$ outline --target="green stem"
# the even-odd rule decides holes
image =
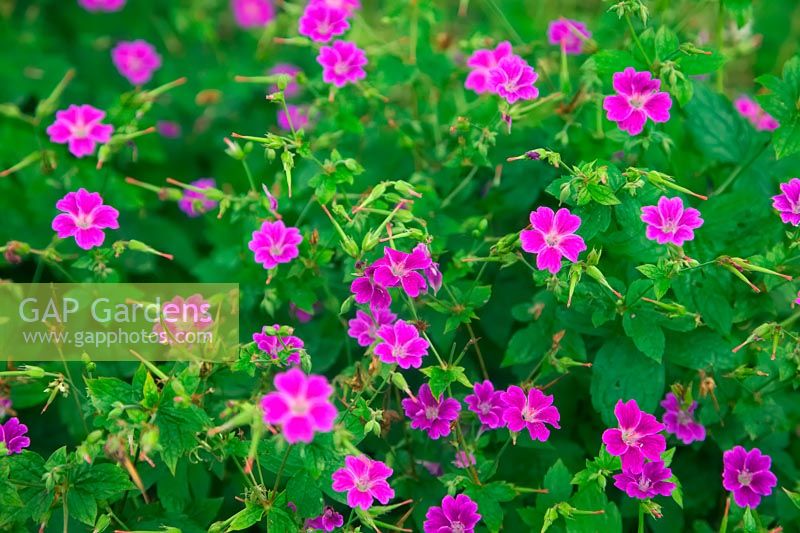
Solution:
[[[633,39],[638,48],[646,62],[648,66],[652,65],[652,61],[651,61],[642,44],[634,28],[629,14],[625,14],[625,18]]]
[[[638,533],[644,533],[645,530],[644,526],[645,522],[644,515],[644,507],[640,502],[639,506],[638,515]]]
[[[272,490],[273,494],[277,491],[280,483],[282,474],[289,456],[290,452],[292,448],[292,445],[288,445],[283,457],[281,463],[277,472],[276,477],[275,483]]]

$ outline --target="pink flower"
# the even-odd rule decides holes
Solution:
[[[485,380],[483,383],[475,382],[473,386],[474,394],[467,395],[464,399],[470,410],[478,415],[478,418],[483,425],[491,429],[493,429],[503,426],[502,420],[504,404],[502,400],[503,391],[496,391],[491,381]]]
[[[314,518],[306,520],[303,531],[305,532],[308,529],[312,529],[317,531],[332,532],[337,528],[342,526],[344,522],[343,517],[340,513],[336,512],[332,507],[326,506],[324,509],[323,514]]]
[[[534,388],[530,389],[527,394],[519,386],[511,386],[501,394],[501,400],[504,404],[503,415],[503,420],[510,431],[519,432],[526,428],[532,439],[544,442],[548,440],[551,431],[544,424],[548,424],[559,430],[560,413],[553,404],[553,396],[544,394],[541,390]]]
[[[287,84],[283,92],[286,99],[290,99],[296,96],[300,93],[300,87],[297,81],[297,75],[303,71],[300,68],[294,65],[285,63],[281,63],[275,65],[269,72],[270,75],[278,75],[283,74],[288,76],[292,79]],[[279,90],[277,86],[273,86],[272,91],[276,92]]]
[[[384,251],[384,257],[377,260],[374,264],[375,268],[374,277],[375,282],[384,287],[392,287],[400,285],[407,295],[415,299],[423,291],[427,289],[426,281],[417,270],[423,270],[431,267],[432,261],[422,249],[416,248],[410,253],[405,253],[385,246]]]
[[[456,468],[466,469],[472,466],[476,465],[476,459],[474,453],[468,453],[464,451],[458,451],[455,456],[453,463]]]
[[[372,311],[372,315],[360,310],[356,311],[356,317],[348,322],[349,327],[348,331],[348,335],[356,340],[360,346],[370,346],[378,337],[378,330],[385,326],[390,325],[396,320],[397,316],[387,308],[379,308]]]
[[[162,61],[161,57],[157,52],[154,46],[142,40],[136,40],[131,42],[119,42],[112,50],[112,60],[120,74],[129,80],[129,82],[135,85],[141,85],[150,81],[154,72],[161,67]]]
[[[178,207],[190,217],[196,217],[216,208],[218,204],[218,202],[207,197],[204,193],[187,189],[183,189],[182,197],[178,202]],[[202,189],[216,188],[216,181],[212,178],[202,178],[189,183],[194,187]]]
[[[120,10],[125,6],[126,0],[78,0],[79,5],[89,12],[115,12]]]
[[[614,476],[614,485],[630,497],[640,499],[650,499],[657,495],[666,496],[670,496],[676,487],[676,484],[666,481],[673,476],[671,470],[665,466],[663,461],[659,460],[657,461],[645,463],[640,471],[636,472],[625,470],[621,473]]]
[[[242,28],[255,28],[265,26],[275,19],[275,10],[271,0],[231,0],[231,8],[233,12],[236,23]]]
[[[261,402],[265,423],[280,426],[287,443],[303,442],[310,443],[315,432],[331,432],[338,412],[330,400],[333,390],[324,376],[316,375],[306,376],[299,368],[293,368],[285,372],[276,374],[274,381],[275,391],[269,393],[262,398]]]
[[[497,66],[489,72],[489,86],[491,91],[506,99],[507,103],[512,104],[519,100],[530,100],[538,97],[540,91],[533,84],[538,80],[538,73],[520,57],[515,55],[510,55],[499,60]]]
[[[707,435],[704,426],[694,420],[694,412],[698,405],[696,401],[692,402],[687,406],[672,393],[670,391],[660,405],[666,410],[662,418],[662,420],[668,433],[675,434],[684,444],[688,445],[695,441],[703,441]]]
[[[261,331],[253,334],[252,339],[260,350],[268,355],[273,359],[281,359],[285,354],[285,361],[290,364],[300,365],[300,352],[304,347],[304,343],[300,338],[290,335],[278,335],[281,325],[275,324],[272,327],[275,333],[271,335],[267,332],[269,326],[264,326]]]
[[[448,495],[443,498],[441,507],[437,506],[430,507],[426,513],[426,519],[423,525],[424,533],[474,533],[475,526],[481,520],[481,515],[477,513],[479,507],[468,495],[458,493],[455,497]]]
[[[414,250],[418,250],[424,254],[431,262],[430,266],[424,269],[423,273],[434,294],[438,293],[443,283],[443,276],[439,268],[439,263],[432,261],[432,257],[429,249],[427,245],[423,243],[419,243]]]
[[[481,94],[492,91],[492,87],[489,81],[491,71],[498,66],[499,61],[505,57],[512,55],[512,45],[507,41],[502,41],[494,50],[482,49],[476,50],[468,59],[466,65],[472,69],[468,75],[465,82],[465,87],[472,90],[478,94]]]
[[[334,42],[332,46],[322,46],[316,60],[323,68],[323,80],[338,87],[342,87],[348,83],[354,83],[366,77],[366,73],[363,68],[367,63],[366,54],[353,43],[339,40]]]
[[[338,492],[347,492],[347,504],[352,508],[358,507],[364,510],[370,509],[375,499],[385,506],[395,495],[394,491],[386,480],[392,475],[393,470],[381,461],[373,460],[363,455],[359,456],[350,455],[345,458],[345,466],[332,474],[332,489]]]
[[[182,132],[180,124],[178,122],[170,121],[158,121],[156,124],[156,128],[159,134],[163,137],[172,139],[180,137]]]
[[[461,406],[457,400],[452,398],[434,398],[428,384],[421,385],[416,398],[406,398],[401,402],[407,417],[411,419],[411,428],[426,431],[430,439],[436,440],[451,433],[451,423],[457,419]]]
[[[248,244],[249,249],[254,252],[256,262],[262,264],[265,269],[269,270],[282,263],[288,263],[299,255],[298,246],[303,240],[299,230],[293,227],[286,227],[283,221],[264,221],[260,229],[253,232],[251,240]]]
[[[283,130],[288,132],[294,130],[308,129],[311,122],[309,114],[309,106],[299,106],[292,104],[287,104],[288,116],[284,109],[279,109],[277,112],[277,122],[279,127]]]
[[[631,67],[627,67],[624,71],[615,73],[613,77],[613,87],[618,94],[604,97],[603,107],[607,112],[608,119],[618,123],[619,128],[633,136],[641,133],[648,118],[657,123],[667,122],[670,117],[669,111],[672,105],[672,100],[668,93],[659,91],[661,83],[659,79],[652,79],[652,74],[646,71],[638,72]]]
[[[299,33],[304,36],[308,37],[317,42],[329,42],[332,38],[343,34],[349,29],[348,12],[342,9],[330,7],[325,2],[312,2],[307,5],[303,14],[299,20]]]
[[[82,249],[87,250],[100,245],[104,242],[105,237],[104,228],[119,229],[118,219],[119,212],[112,207],[103,205],[103,200],[99,193],[89,193],[86,189],[82,188],[75,192],[69,192],[56,203],[56,208],[63,212],[55,217],[52,222],[52,229],[57,232],[58,238],[74,237],[77,245]]]
[[[550,22],[547,32],[548,40],[551,45],[557,45],[561,47],[566,54],[578,54],[582,53],[583,43],[591,37],[591,32],[589,32],[585,24],[581,22],[564,18],[560,18]]]
[[[350,290],[354,295],[355,302],[362,305],[369,303],[370,307],[373,311],[377,309],[388,308],[391,304],[392,300],[391,296],[386,288],[376,283],[374,279],[374,273],[378,266],[373,265],[365,268],[362,276],[355,279],[351,284]]]
[[[558,273],[561,268],[561,258],[565,257],[572,262],[577,262],[579,254],[586,249],[586,245],[582,237],[575,234],[581,223],[580,217],[572,214],[565,208],[561,208],[555,214],[550,208],[542,206],[530,213],[531,230],[523,230],[520,235],[522,249],[527,252],[537,254],[536,263],[538,270],[547,270],[554,274]]]
[[[658,422],[654,416],[640,410],[636,401],[632,399],[624,403],[620,399],[615,406],[614,412],[619,424],[619,428],[611,428],[604,431],[602,438],[608,452],[612,455],[621,457],[623,470],[627,470],[640,473],[646,459],[657,462],[666,448],[666,442],[664,436],[659,433],[664,430],[664,426]]]
[[[112,125],[102,124],[101,121],[107,113],[90,105],[71,105],[65,110],[56,111],[56,121],[48,127],[46,131],[52,142],[60,144],[68,144],[68,149],[74,156],[79,158],[93,154],[97,143],[103,144],[108,142],[114,129]]]
[[[30,446],[30,439],[24,435],[27,433],[28,429],[26,425],[19,422],[18,418],[14,417],[7,420],[4,424],[0,424],[0,444],[2,444],[0,450],[4,449],[8,455],[21,453],[23,449]]]
[[[13,404],[10,398],[4,396],[0,396],[0,420],[2,420],[11,410]]]
[[[196,338],[196,333],[209,330],[214,324],[213,318],[209,311],[210,305],[200,293],[192,295],[185,299],[178,295],[162,305],[160,311],[160,320],[153,325],[152,331],[158,335],[160,344],[170,344],[192,346],[189,340]]]
[[[758,131],[773,131],[780,126],[777,120],[769,114],[765,112],[761,106],[757,102],[746,96],[741,96],[734,101],[734,106],[738,112],[752,124]]]
[[[420,336],[416,327],[402,320],[399,320],[393,324],[382,325],[376,334],[382,341],[375,348],[375,353],[381,361],[388,364],[397,363],[400,368],[407,369],[411,367],[417,368],[421,366],[423,357],[427,356],[429,345],[428,341]]]
[[[788,182],[780,184],[781,193],[772,197],[774,209],[778,210],[782,221],[789,224],[796,226],[800,225],[800,179],[793,178]]]
[[[300,323],[306,323],[310,322],[318,311],[322,309],[322,305],[321,302],[316,302],[313,306],[311,310],[306,310],[299,307],[292,302],[290,302],[289,306],[290,312],[292,312]]]
[[[360,0],[311,0],[310,4],[322,4],[329,8],[344,10],[349,17],[357,10],[361,8]]]
[[[748,451],[739,445],[723,453],[723,487],[727,490],[733,492],[734,500],[738,506],[756,508],[760,503],[762,497],[770,495],[777,482],[776,476],[770,471],[771,461],[770,456],[764,454],[757,448]]]
[[[670,243],[681,247],[685,241],[690,241],[694,239],[694,230],[702,226],[703,221],[698,210],[693,208],[684,208],[681,197],[669,198],[662,196],[659,200],[657,206],[642,206],[641,220],[647,224],[646,237],[661,244]]]

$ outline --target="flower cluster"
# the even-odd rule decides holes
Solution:
[[[464,86],[479,94],[486,93],[494,93],[505,99],[510,105],[520,100],[530,100],[538,97],[540,91],[534,85],[538,78],[538,74],[523,58],[513,53],[510,43],[503,41],[494,50],[482,49],[476,51],[467,59],[467,66],[471,69]]]
[[[270,333],[269,326],[264,326],[261,331],[253,334],[252,338],[258,348],[274,360],[284,360],[287,364],[300,365],[300,352],[304,347],[304,342],[298,337],[291,335],[281,335],[279,332],[282,326],[274,324]]]

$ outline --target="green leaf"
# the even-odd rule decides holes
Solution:
[[[758,533],[759,531],[758,523],[756,517],[756,512],[749,507],[747,507],[744,512],[743,517],[743,527],[744,533]]]
[[[537,507],[540,506],[550,507],[560,502],[568,500],[572,492],[571,480],[571,476],[569,471],[559,458],[548,470],[545,475],[543,484],[549,493],[539,495],[537,498]]]
[[[695,84],[694,97],[685,107],[687,114],[686,127],[693,138],[696,146],[703,154],[710,159],[722,162],[738,164],[745,160],[752,146],[753,140],[752,127],[734,111],[729,101],[722,96],[715,93],[703,85]]]
[[[104,377],[98,378],[86,378],[86,383],[91,401],[95,408],[102,413],[106,413],[111,410],[112,406],[115,402],[121,402],[127,404],[135,403],[135,400],[131,385],[117,378]]]
[[[500,530],[503,524],[503,510],[499,503],[511,501],[515,497],[516,493],[512,485],[506,482],[498,481],[480,486],[471,484],[465,491],[478,505],[483,520],[488,529],[492,532],[496,532]]]
[[[678,58],[676,62],[679,66],[682,72],[687,76],[703,75],[715,72],[721,68],[725,63],[726,57],[716,50],[711,50],[711,54],[698,54],[684,55]]]
[[[655,49],[657,58],[662,61],[668,59],[679,47],[680,43],[676,34],[665,25],[660,27],[655,36]]]
[[[465,374],[465,368],[458,366],[454,366],[443,369],[438,366],[432,366],[421,369],[420,371],[429,378],[429,384],[432,393],[435,397],[439,397],[452,383],[458,382],[471,389],[472,385]]]
[[[521,364],[533,363],[539,360],[544,354],[549,347],[549,340],[544,332],[540,323],[534,322],[525,328],[516,332],[512,337],[507,346],[506,351],[501,366],[506,367]]]
[[[800,56],[795,56],[784,64],[782,79],[772,75],[761,76],[756,80],[771,92],[767,94],[758,96],[758,101],[768,113],[778,120],[780,127],[774,132],[773,143],[777,157],[782,158],[800,151],[800,110],[797,105],[800,100]]]
[[[76,519],[83,523],[91,526],[95,523],[97,512],[97,505],[95,499],[89,490],[80,488],[71,488],[67,493],[67,503],[69,514]]]
[[[644,65],[636,59],[628,52],[619,50],[603,50],[594,54],[591,59],[596,66],[598,75],[602,78],[609,78],[614,73],[619,72],[630,66],[635,67]]]
[[[182,408],[174,406],[171,398],[167,404],[162,396],[162,403],[158,409],[155,422],[159,430],[159,439],[160,451],[162,458],[172,474],[174,475],[179,458],[193,449],[197,443],[195,435],[204,429],[208,422],[208,417],[204,412],[194,405]]]
[[[242,510],[233,515],[232,520],[229,525],[227,531],[238,531],[247,529],[260,522],[264,514],[265,510],[262,506],[247,502],[245,509]],[[271,514],[280,510],[278,510],[273,508],[270,513]],[[289,532],[289,529],[284,530]]]
[[[782,487],[783,490],[792,503],[799,509],[800,509],[800,493],[790,491],[784,487]]]
[[[591,198],[596,202],[602,205],[617,205],[621,203],[612,190],[607,186],[600,184],[591,183],[587,185],[587,189]]]
[[[74,484],[90,492],[96,500],[107,500],[121,495],[124,491],[135,489],[135,485],[131,481],[128,475],[122,468],[115,464],[107,463],[93,464],[90,469],[85,473],[76,477]]]
[[[308,518],[317,516],[321,514],[323,509],[323,501],[322,494],[315,481],[305,472],[299,472],[290,479],[286,487],[287,499],[295,505],[301,518]]]
[[[626,312],[623,318],[623,327],[626,333],[633,341],[637,348],[643,352],[647,356],[660,363],[664,352],[665,344],[665,337],[661,328],[655,323],[658,318],[658,314],[648,309],[639,307]]]

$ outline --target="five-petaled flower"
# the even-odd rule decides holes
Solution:
[[[26,425],[20,423],[18,418],[12,417],[3,424],[0,424],[0,441],[5,449],[7,455],[18,454],[24,449],[30,446],[30,438],[24,435],[29,431]]]
[[[619,128],[633,136],[641,133],[648,118],[657,123],[667,122],[670,117],[669,111],[672,105],[671,96],[666,92],[660,91],[661,80],[652,78],[652,74],[648,71],[638,72],[631,67],[627,67],[624,71],[615,73],[613,77],[613,86],[617,94],[606,96],[602,104],[607,113],[608,119],[618,123]]]
[[[178,206],[188,217],[196,217],[216,208],[218,204],[218,202],[209,198],[205,193],[199,191],[188,189],[184,189],[180,200],[178,200]],[[216,181],[212,178],[201,178],[190,183],[191,187],[202,189],[212,189],[216,187]]]
[[[672,473],[670,469],[666,467],[663,461],[657,460],[658,461],[648,462],[643,465],[641,469],[635,471],[623,469],[622,473],[614,475],[614,485],[630,497],[640,499],[650,499],[657,495],[666,496],[670,496],[676,487],[674,483],[666,481],[672,477]]]
[[[702,226],[703,221],[698,210],[690,207],[685,208],[681,197],[669,198],[662,196],[656,206],[645,206],[641,208],[641,220],[647,224],[646,237],[661,244],[670,243],[681,247],[686,241],[694,240],[694,230]]]
[[[393,324],[388,324],[381,326],[376,335],[382,340],[375,348],[375,353],[382,362],[390,364],[397,363],[400,368],[407,369],[411,367],[416,368],[421,366],[423,357],[427,356],[429,345],[428,341],[420,336],[419,332],[415,326],[402,320],[398,320]]]
[[[698,405],[696,401],[692,401],[689,405],[684,405],[682,401],[670,391],[660,405],[665,409],[662,420],[668,433],[676,435],[683,443],[688,445],[695,441],[703,441],[706,436],[706,431],[703,425],[697,422],[694,418],[694,412]]]
[[[723,453],[723,487],[733,493],[734,501],[738,506],[755,508],[759,505],[762,497],[770,495],[777,484],[777,477],[770,471],[771,461],[770,456],[764,454],[757,448],[748,451],[739,445]]]
[[[254,252],[256,262],[262,264],[265,269],[269,270],[280,264],[289,262],[299,255],[298,245],[302,242],[303,238],[298,229],[293,227],[286,227],[282,220],[275,221],[264,221],[260,229],[253,232],[251,240],[248,245],[250,250]]]
[[[790,181],[780,184],[781,193],[772,197],[773,207],[779,212],[781,220],[785,223],[795,226],[800,225],[800,179],[793,177]]]
[[[298,337],[291,335],[279,335],[280,325],[275,323],[272,327],[272,334],[268,333],[269,326],[263,326],[262,330],[253,334],[252,338],[258,348],[273,359],[278,359],[285,358],[286,363],[300,365],[300,352],[304,347],[304,342]]]
[[[323,68],[323,81],[341,88],[348,83],[354,83],[366,77],[366,72],[363,67],[368,63],[366,54],[352,42],[337,40],[330,46],[322,46],[316,60]]]
[[[350,455],[345,458],[345,466],[332,474],[333,483],[331,488],[338,492],[347,492],[347,501],[349,506],[353,508],[358,507],[364,510],[370,509],[375,499],[385,505],[396,495],[387,481],[394,471],[381,461],[373,460],[363,455],[359,456]]]
[[[337,512],[331,507],[327,505],[324,509],[322,514],[314,518],[308,519],[305,522],[303,531],[311,529],[328,533],[333,531],[337,528],[342,526],[344,522],[343,517],[340,513]]]
[[[429,268],[432,264],[430,257],[422,249],[415,247],[410,254],[387,247],[384,250],[384,256],[373,263],[375,268],[374,277],[375,282],[384,287],[394,287],[400,285],[407,295],[414,298],[427,289],[427,285],[423,276],[417,271]]]
[[[143,40],[136,40],[129,42],[119,42],[112,50],[112,61],[121,75],[129,80],[129,82],[135,85],[141,85],[150,81],[154,72],[161,67],[162,61],[161,57],[157,52],[154,46]]]
[[[659,433],[665,428],[653,415],[641,411],[636,401],[632,399],[627,402],[619,400],[615,406],[614,412],[619,424],[617,428],[610,428],[605,430],[602,436],[602,440],[608,452],[612,455],[621,457],[623,470],[635,473],[640,472],[646,459],[657,462],[666,448],[666,442],[664,436]]]
[[[540,389],[532,388],[526,394],[524,390],[517,386],[511,386],[500,396],[503,403],[503,420],[510,431],[519,432],[527,428],[530,436],[533,440],[547,441],[550,435],[550,431],[545,424],[560,430],[560,414],[558,410],[553,404],[553,396],[544,394]]]
[[[428,384],[421,385],[416,398],[405,398],[401,402],[407,417],[411,419],[411,427],[425,431],[431,439],[436,440],[444,436],[448,436],[451,431],[451,423],[457,419],[461,406],[457,399],[440,397],[438,399],[434,397]]]
[[[308,443],[312,441],[315,432],[331,432],[338,412],[330,400],[333,390],[326,377],[318,375],[305,375],[299,368],[293,368],[285,372],[276,374],[274,379],[275,391],[269,393],[262,398],[261,403],[265,423],[281,426],[285,440],[289,443],[304,442]]]
[[[237,25],[243,28],[250,28],[263,27],[275,19],[275,10],[271,0],[231,0],[231,7]]]
[[[433,506],[428,509],[423,527],[425,533],[473,533],[476,525],[482,517],[478,512],[478,505],[468,496],[464,494],[459,494],[455,496],[446,495],[443,499],[440,506]]]
[[[114,129],[112,125],[100,123],[107,113],[90,105],[71,105],[65,110],[56,111],[56,119],[46,130],[52,142],[60,144],[68,144],[69,151],[76,157],[80,158],[94,153],[97,144],[107,143],[110,139]]]
[[[78,0],[79,5],[88,11],[93,12],[115,12],[120,10],[124,7],[127,0]]]
[[[350,289],[357,304],[368,304],[372,310],[387,308],[391,305],[392,299],[390,294],[386,288],[380,285],[375,281],[374,276],[377,266],[372,265],[365,268],[362,275],[352,281]]]
[[[323,4],[330,8],[344,10],[348,16],[353,14],[357,10],[361,8],[360,0],[311,0],[310,4]]]
[[[371,311],[372,314],[359,310],[356,311],[356,317],[348,321],[348,335],[356,340],[360,346],[369,346],[378,339],[378,332],[382,327],[393,324],[397,317],[387,308],[378,308]]]
[[[572,262],[576,262],[580,253],[586,249],[586,245],[582,237],[575,234],[581,223],[580,217],[572,214],[565,208],[561,208],[555,213],[549,207],[539,207],[536,211],[530,212],[530,221],[533,229],[521,231],[520,238],[522,249],[527,252],[537,254],[536,261],[537,268],[541,270],[547,270],[554,274],[558,273],[561,268],[561,258],[565,257]]]
[[[467,395],[464,400],[468,406],[469,410],[477,414],[480,421],[487,428],[494,429],[503,426],[502,418],[504,407],[502,400],[503,391],[495,390],[493,383],[488,380],[481,382],[475,382],[473,386],[473,394]]]
[[[582,53],[584,42],[591,37],[591,33],[583,22],[564,18],[560,18],[550,22],[547,33],[549,44],[560,46],[565,53],[573,55]]]
[[[99,193],[93,192],[91,193],[81,187],[78,191],[68,193],[56,203],[56,208],[63,212],[55,217],[52,222],[52,229],[57,232],[58,238],[74,237],[76,243],[80,248],[87,250],[102,245],[105,239],[104,229],[119,229],[118,219],[119,213],[115,208],[103,204],[103,200]]]
[[[303,14],[299,20],[299,34],[310,38],[314,41],[323,43],[329,41],[334,37],[344,34],[349,29],[350,25],[348,18],[348,12],[343,9],[331,7],[322,2],[311,2],[306,7]]]
[[[763,110],[759,104],[747,96],[741,96],[734,101],[734,106],[738,112],[752,124],[757,131],[774,131],[780,126],[779,122],[772,116]]]
[[[538,97],[540,91],[534,85],[538,78],[538,74],[525,60],[518,56],[513,54],[499,60],[497,66],[490,71],[489,78],[490,90],[502,97],[511,105],[519,100],[530,100]]]
[[[497,67],[499,61],[505,57],[512,55],[512,45],[507,41],[503,41],[497,45],[494,50],[484,49],[476,50],[468,59],[466,65],[472,69],[465,80],[465,87],[479,94],[489,92],[493,89],[490,83],[490,75],[492,70]]]

